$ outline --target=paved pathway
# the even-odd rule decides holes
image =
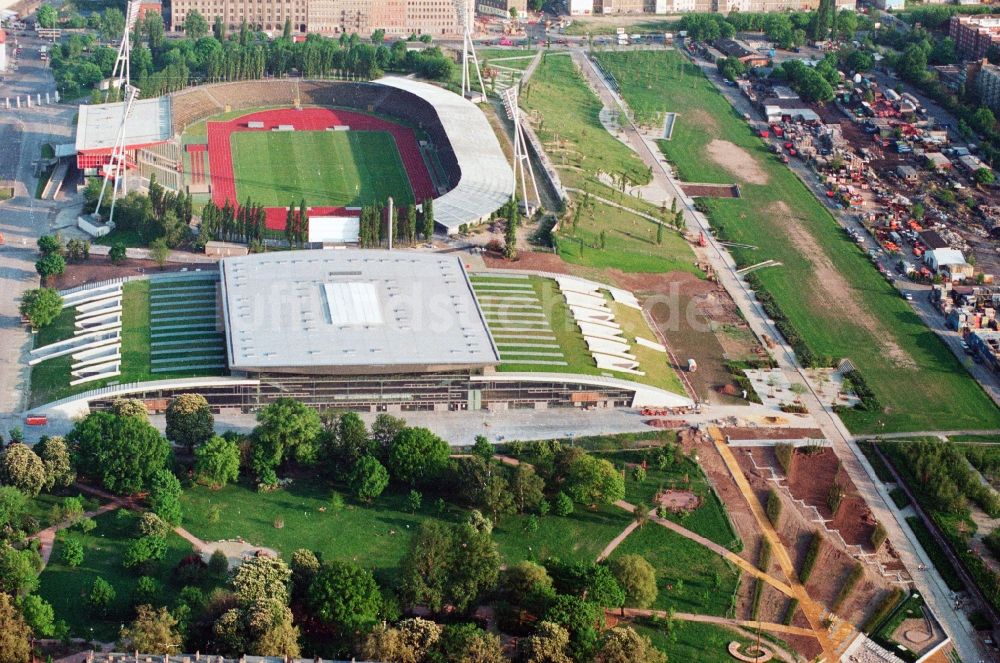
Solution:
[[[29,539],[37,539],[40,543],[39,553],[42,560],[42,569],[49,563],[57,532],[72,526],[79,521],[63,521],[61,523],[51,526],[32,535]],[[124,502],[120,499],[116,499],[113,501],[105,504],[96,510],[88,511],[83,514],[83,518],[94,518],[105,513],[116,510],[124,506]]]
[[[965,615],[955,609],[946,586],[888,495],[888,491],[877,479],[873,469],[858,448],[852,435],[832,410],[822,404],[790,348],[739,275],[734,260],[711,233],[707,218],[694,208],[694,201],[681,192],[666,161],[642,136],[634,125],[625,120],[622,127],[628,143],[652,171],[652,175],[674,191],[682,206],[689,229],[695,232],[704,231],[708,246],[703,249],[695,247],[696,255],[712,264],[719,282],[731,296],[756,336],[763,340],[765,336],[776,342],[771,349],[779,368],[798,375],[810,389],[803,401],[826,437],[831,440],[834,450],[854,484],[879,521],[886,527],[889,539],[907,568],[916,569],[921,564],[928,565],[928,572],[914,576],[914,583],[953,641],[961,660],[974,661],[984,658],[975,633]],[[581,51],[576,50],[574,57],[606,107],[624,109],[625,105]],[[741,101],[713,75],[709,63],[697,63],[725,97],[739,110]]]
[[[601,551],[596,560],[596,562],[600,562],[608,558],[619,545],[639,526],[638,522],[633,521]],[[620,502],[615,505],[625,507],[623,505],[628,503]]]
[[[814,637],[814,633],[811,629],[776,623],[743,620],[699,614],[674,612],[671,617],[678,620],[715,624],[753,629],[759,629],[771,632]],[[633,608],[624,608],[625,617],[657,617],[666,618],[671,616],[669,612],[657,610]],[[606,615],[620,616],[623,611],[616,609],[606,609]]]
[[[798,598],[794,590],[787,584],[762,571],[752,564],[730,550],[674,522],[657,516],[654,510],[650,510],[649,521],[671,530],[684,537],[707,548],[732,563],[745,572],[764,581],[788,596]],[[614,504],[625,511],[634,512],[635,506],[621,499]],[[611,541],[616,546],[622,541]],[[623,540],[625,537],[620,535]]]

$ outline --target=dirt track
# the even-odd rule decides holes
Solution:
[[[738,146],[728,141],[717,139],[713,139],[706,147],[706,154],[717,164],[724,168],[738,180],[750,184],[764,185],[768,183],[769,178],[766,172],[750,154]]]
[[[906,351],[901,348],[897,342],[886,334],[884,326],[867,310],[860,305],[852,287],[840,271],[833,263],[815,238],[791,212],[790,208],[783,202],[779,201],[769,208],[768,212],[778,218],[792,243],[813,265],[813,281],[817,289],[823,291],[818,300],[826,302],[826,309],[836,316],[837,320],[850,320],[866,329],[871,334],[872,342],[880,344],[887,356],[897,365],[903,367],[915,367],[915,362]]]

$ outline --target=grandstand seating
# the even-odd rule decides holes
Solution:
[[[222,111],[223,107],[219,104],[201,87],[194,87],[175,93],[172,99],[172,127],[175,135],[181,134],[189,125]]]

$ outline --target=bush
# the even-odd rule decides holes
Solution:
[[[862,632],[869,634],[873,632],[899,604],[904,599],[905,595],[903,590],[897,587],[892,589],[879,603],[874,611],[864,623],[861,628]]]
[[[799,575],[800,582],[805,585],[812,573],[822,545],[822,536],[818,531],[814,531],[800,570]]]
[[[573,513],[574,507],[572,500],[564,493],[560,491],[555,497],[553,507],[553,513],[558,516],[565,517]]]
[[[911,503],[903,488],[899,487],[896,487],[889,491],[889,494],[892,500],[899,509],[903,509]]]
[[[766,511],[768,518],[773,526],[777,528],[782,510],[782,503],[780,498],[775,489],[771,488],[768,492],[766,507]]]
[[[853,567],[848,577],[842,586],[835,599],[831,607],[832,611],[836,611],[841,607],[844,602],[850,595],[854,588],[863,576],[864,571],[862,563],[856,562]]]
[[[790,625],[799,606],[799,600],[795,598],[791,598],[788,603],[784,615],[781,622],[786,625]]]
[[[775,322],[775,326],[792,348],[802,365],[808,367],[827,367],[831,362],[822,360],[827,358],[819,358],[810,350],[772,296],[764,287],[757,273],[751,273],[745,278],[748,284],[755,292],[756,297],[767,314]]]
[[[858,409],[870,412],[882,412],[882,405],[859,371],[855,370],[846,373],[843,375],[845,383],[859,398],[860,402],[856,409]]]
[[[887,532],[885,527],[881,522],[877,522],[870,539],[873,547],[876,552],[879,550],[887,537]]]
[[[84,549],[82,543],[76,538],[67,537],[62,541],[61,554],[61,559],[66,566],[77,567],[84,561]]]
[[[834,517],[835,516],[844,497],[845,493],[843,489],[839,483],[834,482],[829,491],[827,497],[827,505]]]
[[[786,476],[790,476],[794,459],[794,455],[795,451],[793,445],[786,443],[780,443],[775,445],[774,450],[776,457]]]

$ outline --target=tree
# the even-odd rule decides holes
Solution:
[[[103,578],[99,576],[94,581],[91,586],[87,601],[94,613],[101,616],[106,616],[111,605],[117,597],[117,593],[113,586]]]
[[[147,422],[137,417],[115,415],[108,412],[94,412],[78,422],[66,438],[77,468],[80,473],[98,480],[105,489],[120,494],[138,493],[147,487],[152,476],[165,466],[170,454],[169,444],[163,436]]]
[[[181,645],[182,639],[177,627],[178,622],[165,607],[154,608],[146,603],[136,608],[136,619],[130,624],[120,630],[119,641],[125,650],[151,653],[168,651]]]
[[[171,529],[170,525],[158,515],[148,511],[139,516],[136,529],[139,537],[154,537],[165,538],[169,533]]]
[[[321,565],[318,556],[313,551],[306,549],[297,549],[292,555],[290,564],[291,568],[292,595],[300,600],[305,598],[313,579],[320,569]]]
[[[572,499],[561,490],[555,497],[553,508],[553,513],[558,516],[565,517],[573,513],[574,508]]]
[[[118,416],[125,417],[135,417],[149,423],[148,411],[143,401],[136,399],[117,398],[111,404],[110,412]]]
[[[385,468],[374,456],[366,455],[359,460],[351,471],[348,477],[348,485],[356,498],[370,503],[381,494],[389,483],[389,475]]]
[[[538,626],[534,635],[524,639],[519,643],[520,649],[520,660],[524,663],[573,663],[573,659],[568,652],[570,636],[568,631],[561,625],[548,621],[542,621]]]
[[[387,453],[392,442],[395,438],[406,426],[404,420],[385,413],[380,413],[376,417],[371,426],[370,433],[371,442],[374,447],[373,452],[384,457]]]
[[[166,409],[166,434],[167,438],[180,445],[187,447],[189,454],[198,445],[203,443],[212,437],[214,429],[214,419],[206,399],[200,394],[189,393],[182,394],[171,400]]]
[[[50,288],[39,288],[26,291],[22,296],[19,308],[20,314],[29,320],[34,330],[47,326],[57,318],[62,311],[63,301],[56,291]]]
[[[499,576],[501,561],[499,553],[490,533],[478,530],[468,524],[464,523],[454,526],[452,561],[452,567],[449,573],[447,592],[450,603],[463,612],[475,603],[481,595],[494,587]]]
[[[438,641],[442,632],[442,627],[434,622],[417,617],[401,621],[396,627],[381,626],[367,636],[362,647],[362,654],[370,660],[389,661],[396,663],[420,663],[426,659],[431,649]]]
[[[207,21],[197,10],[192,10],[185,16],[184,27],[185,34],[189,40],[196,41],[207,35],[209,28]]]
[[[55,9],[49,5],[43,5],[39,7],[36,15],[36,19],[39,25],[44,28],[55,28],[57,24],[57,14]]]
[[[475,442],[470,453],[480,458],[485,462],[489,462],[492,460],[495,449],[489,442],[485,436],[477,435],[475,438]]]
[[[383,601],[377,584],[371,572],[357,565],[345,562],[335,561],[323,566],[312,581],[308,594],[308,603],[315,618],[329,626],[343,636],[369,631],[377,621]]]
[[[150,257],[154,260],[161,269],[164,267],[170,255],[171,250],[165,239],[161,237],[152,241],[149,246]]]
[[[154,513],[162,518],[166,522],[176,526],[180,524],[182,517],[182,511],[180,500],[183,491],[180,483],[176,476],[168,469],[160,469],[152,475],[150,482],[150,489],[149,504]]]
[[[648,638],[639,634],[629,626],[611,628],[605,636],[603,644],[598,655],[599,660],[603,663],[667,663],[667,657],[663,653],[656,649]]]
[[[449,624],[444,627],[437,641],[429,653],[428,659],[429,663],[449,663],[453,661],[461,661],[465,663],[505,663],[508,659],[504,656],[499,637],[484,631],[474,624]]]
[[[45,464],[32,449],[21,443],[14,443],[0,454],[0,482],[15,487],[26,495],[32,497],[37,496],[46,484]]]
[[[598,635],[597,626],[599,622],[603,621],[603,615],[600,607],[596,604],[575,596],[558,595],[546,614],[544,619],[564,627],[570,633],[570,651],[575,660],[589,660],[598,645]]]
[[[115,242],[110,249],[108,256],[111,263],[117,265],[123,264],[127,257],[127,253],[126,246],[121,242]]]
[[[0,593],[0,663],[24,663],[32,657],[30,639],[32,635],[30,627],[16,607],[11,597],[6,594]]]
[[[424,605],[433,612],[440,612],[444,606],[446,597],[446,587],[450,570],[453,541],[451,531],[445,524],[432,520],[424,520],[411,541],[407,553],[401,561],[401,596],[410,605]]]
[[[433,237],[435,224],[434,220],[433,203],[433,198],[429,198],[424,201],[422,208],[423,214],[423,235],[425,240],[430,241]]]
[[[532,466],[522,463],[513,469],[510,485],[510,490],[515,508],[521,513],[536,509],[544,499],[543,489],[545,485],[543,479],[539,477]]]
[[[209,559],[208,566],[209,573],[216,578],[223,578],[228,573],[229,567],[229,561],[225,554],[222,550],[217,548],[212,554]]]
[[[41,439],[39,443],[35,445],[34,450],[42,460],[45,470],[45,490],[51,490],[55,487],[69,487],[75,480],[75,472],[72,466],[69,450],[63,438],[59,436],[47,437]]]
[[[261,556],[252,558],[243,562],[237,569],[233,577],[232,586],[238,602],[241,606],[249,606],[259,601],[272,602],[287,605],[289,596],[289,583],[291,576],[291,571],[285,562],[277,558]]]
[[[501,584],[511,602],[516,605],[521,605],[530,600],[532,596],[540,592],[547,593],[552,589],[553,581],[545,567],[533,562],[525,560],[509,566],[504,573],[503,579]]]
[[[240,464],[240,451],[236,442],[225,437],[216,435],[211,437],[207,442],[195,449],[195,463],[194,467],[195,475],[198,479],[212,486],[221,487],[227,484],[236,482],[239,476]]]
[[[723,58],[719,58],[716,63],[719,74],[730,81],[735,81],[740,78],[745,74],[745,67],[742,61],[733,56]]]
[[[322,430],[322,424],[316,411],[291,398],[280,398],[262,409],[257,416],[258,423],[251,440],[251,465],[260,482],[266,484],[274,484],[277,480],[276,470],[286,458],[287,454],[293,454],[300,463],[310,464],[316,460],[316,442]]]
[[[612,572],[625,593],[625,604],[631,607],[646,608],[654,602],[658,593],[655,570],[649,562],[639,555],[622,555],[611,559],[609,563]]]
[[[27,504],[27,499],[21,491],[11,486],[0,486],[0,530],[11,529],[16,529],[19,524]]]
[[[142,536],[131,540],[127,543],[123,554],[122,565],[126,568],[131,569],[135,568],[146,569],[154,562],[162,560],[166,553],[166,538],[159,536]]]
[[[976,170],[973,175],[977,185],[986,186],[993,184],[995,180],[995,175],[991,169],[983,167]]]
[[[389,450],[388,465],[392,476],[405,483],[413,485],[432,481],[437,478],[447,465],[450,449],[446,442],[426,428],[405,428],[395,436]]]
[[[371,441],[365,425],[356,412],[348,412],[341,415],[336,422],[331,440],[333,444],[333,460],[344,473],[349,472],[361,458],[371,453]]]
[[[289,659],[300,657],[301,652],[298,642],[299,630],[294,624],[292,612],[287,605],[271,602],[258,602],[246,611],[245,619],[249,644],[248,649],[265,656],[280,656]]]
[[[41,257],[35,264],[36,270],[43,281],[47,281],[50,277],[62,275],[65,271],[66,264],[64,259],[61,255],[55,254],[52,254]]]
[[[42,567],[42,562],[38,553],[31,549],[18,550],[6,543],[0,547],[0,592],[5,592],[16,597],[25,595],[34,591],[38,585],[38,574]]]
[[[566,481],[565,491],[576,502],[587,504],[602,503],[613,503],[624,498],[624,480],[621,475],[610,462],[604,459],[599,459],[584,454],[570,468]]]
[[[61,549],[61,559],[67,566],[74,567],[78,567],[84,560],[84,549],[82,544],[76,537],[66,537],[62,540]]]
[[[56,623],[53,608],[46,600],[34,593],[21,598],[19,606],[24,619],[36,637],[45,638],[52,637],[56,630]]]

